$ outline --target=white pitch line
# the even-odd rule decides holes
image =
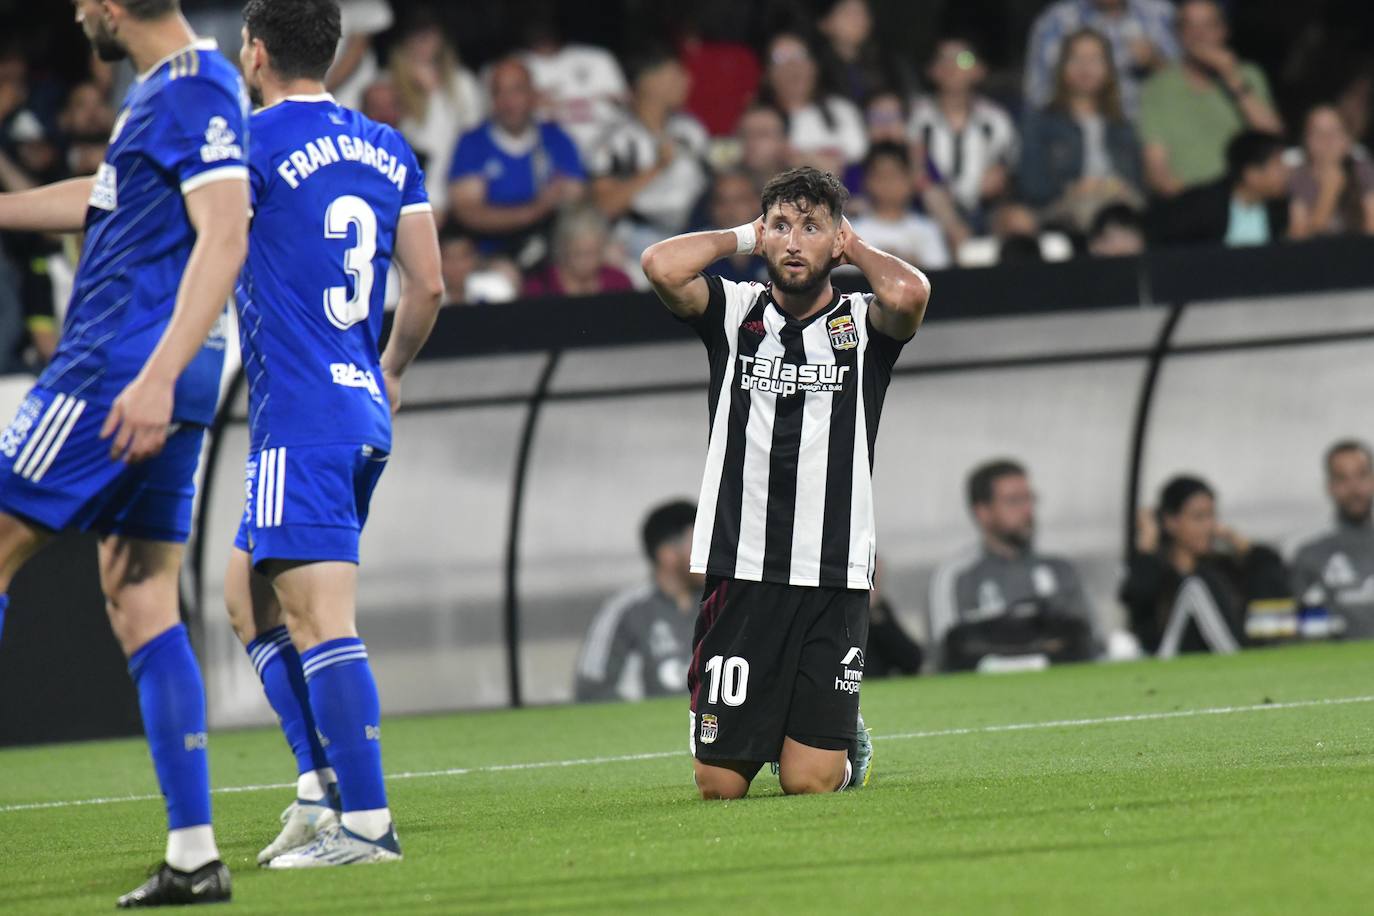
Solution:
[[[1349,697],[1133,714],[1103,717],[992,725],[872,736],[874,740],[909,740],[1128,723],[1355,704],[1374,703],[1374,695]],[[685,756],[686,750],[635,754],[404,772],[387,775],[387,780],[403,780],[634,762]],[[4,813],[133,802],[160,800],[162,796],[148,794],[20,804],[0,806],[0,813]],[[213,788],[212,794],[230,794],[295,788],[295,782]]]

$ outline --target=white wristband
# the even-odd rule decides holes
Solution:
[[[732,230],[737,240],[736,254],[753,254],[757,241],[757,233],[753,222],[736,227]]]

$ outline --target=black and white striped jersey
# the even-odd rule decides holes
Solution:
[[[875,330],[869,320],[872,295],[837,293],[827,308],[802,322],[790,317],[773,302],[769,287],[706,276],[711,293],[705,314],[690,322],[707,347],[711,365],[709,447],[699,503],[691,562],[694,573],[801,586],[871,589],[875,556],[875,531],[871,479],[873,452],[880,413],[893,366],[904,344]]]

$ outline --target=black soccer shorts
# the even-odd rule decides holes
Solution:
[[[869,592],[862,590],[795,586],[709,577],[696,626],[688,685],[691,695],[691,749],[697,760],[768,762],[779,760],[784,736],[816,748],[846,751],[855,739],[868,626]]]

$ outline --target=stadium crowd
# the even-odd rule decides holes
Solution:
[[[617,58],[607,48],[564,41],[552,3],[521,24],[518,48],[502,49],[476,71],[464,64],[436,4],[343,0],[345,40],[329,82],[338,99],[402,130],[419,154],[442,225],[445,277],[451,303],[493,302],[540,295],[583,295],[645,287],[637,255],[652,242],[689,229],[730,227],[752,219],[762,182],[785,167],[808,163],[840,174],[855,194],[851,212],[860,235],[926,269],[983,266],[1008,261],[1139,254],[1146,246],[1205,242],[1248,245],[1342,233],[1374,233],[1374,166],[1367,151],[1374,69],[1358,61],[1325,100],[1308,104],[1285,124],[1266,73],[1233,44],[1221,0],[1058,0],[1043,5],[1029,30],[1020,80],[989,64],[978,28],[931,28],[928,60],[883,51],[870,0],[778,3],[777,24],[758,45],[730,37],[711,4]],[[67,86],[17,41],[0,46],[0,189],[11,190],[96,170],[131,75],[91,61],[88,79]],[[0,370],[38,366],[51,353],[76,250],[72,241],[10,234],[0,264]],[[183,5],[194,26],[232,51],[238,45],[239,5],[221,0],[189,0]],[[719,272],[732,279],[760,279],[762,263],[745,258],[720,263]],[[1308,59],[1325,39],[1304,34]],[[1285,66],[1302,70],[1301,54]]]

